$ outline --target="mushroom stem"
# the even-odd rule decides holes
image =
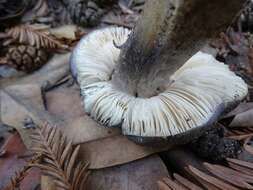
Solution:
[[[245,0],[192,0],[148,0],[145,5],[143,13],[136,26],[133,30],[125,44],[120,46],[121,50],[119,61],[112,77],[113,81],[121,90],[140,97],[150,97],[157,94],[161,90],[163,90],[166,81],[167,85],[171,75],[180,67],[184,64],[186,60],[201,48],[212,38],[227,28],[236,14],[241,8]]]

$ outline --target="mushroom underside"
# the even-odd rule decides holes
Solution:
[[[198,136],[202,130],[217,120],[221,113],[227,110],[230,105],[234,105],[242,100],[247,94],[247,86],[242,79],[229,70],[227,66],[217,60],[209,54],[198,52],[170,77],[162,92],[152,97],[135,97],[135,95],[124,91],[110,80],[120,55],[120,50],[114,44],[122,45],[128,37],[130,31],[126,29],[118,27],[111,27],[98,30],[91,33],[81,40],[73,52],[71,60],[71,70],[77,78],[83,98],[85,111],[94,119],[105,126],[122,126],[122,133],[139,143],[152,141],[154,143],[154,138],[163,139],[167,141],[175,141],[183,136],[187,137],[194,133]]]
[[[180,134],[174,135],[175,136],[161,137],[147,137],[137,136],[127,135],[128,138],[138,144],[153,147],[165,147],[170,148],[175,146],[187,144],[195,139],[197,139],[207,131],[211,129],[219,117],[223,113],[225,108],[223,104],[222,104],[217,108],[216,112],[204,126],[198,126]]]

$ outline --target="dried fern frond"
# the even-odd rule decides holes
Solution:
[[[230,190],[249,189],[253,189],[253,168],[249,168],[248,165],[253,164],[251,163],[235,159],[231,159],[229,162],[229,167],[207,163],[203,163],[208,172],[204,171],[192,166],[188,166],[187,170],[192,177],[192,181],[177,174],[173,174],[173,178],[167,177],[158,182],[159,190],[172,190],[170,189],[179,190],[189,190],[187,189],[196,190],[210,189],[221,190]],[[243,165],[246,164],[247,166]],[[198,183],[194,182],[197,181]]]
[[[63,189],[70,190],[84,190],[85,188],[84,186],[89,173],[87,168],[88,164],[84,164],[80,162],[77,162],[77,158],[80,146],[73,147],[71,142],[67,142],[66,138],[56,126],[53,127],[48,124],[46,124],[41,127],[36,128],[31,137],[35,144],[32,150],[36,153],[43,155],[41,163],[35,163],[30,165],[32,166],[39,167],[44,173],[52,178],[57,186]]]
[[[60,49],[66,49],[69,47],[67,46],[62,44],[59,40],[55,39],[52,35],[45,30],[45,27],[39,27],[36,25],[19,25],[12,28],[11,28],[7,31],[7,35],[10,36],[18,42],[22,44],[22,43],[31,45],[32,46],[36,46],[37,48],[41,48]]]
[[[172,189],[177,190],[187,190],[189,189],[194,190],[204,189],[227,190],[252,189],[253,189],[253,163],[246,161],[238,159],[227,158],[227,164],[225,165],[207,163],[207,162],[202,163],[203,167],[202,169],[197,168],[191,165],[186,166],[187,176],[191,176],[191,180],[177,174],[173,174],[173,177],[167,177],[158,182],[159,190],[168,190]],[[253,155],[253,147],[247,144],[248,138],[245,143],[243,147],[249,154]]]
[[[174,173],[173,176],[174,179],[171,179],[173,178],[169,176],[164,178],[160,181],[158,181],[158,184],[159,190],[169,190],[173,189],[188,190],[188,189],[195,190],[202,190],[202,188],[183,177],[176,173]]]
[[[33,156],[28,162],[20,171],[16,172],[15,177],[14,176],[11,180],[11,185],[10,190],[15,190],[20,189],[20,184],[22,181],[27,175],[29,171],[32,167],[31,165],[36,164],[34,163],[38,163],[41,158],[41,155],[37,154],[38,155]]]
[[[248,138],[253,136],[253,128],[251,127],[240,127],[236,128],[227,128],[226,127],[227,131],[225,135],[226,137],[237,140],[244,140]]]

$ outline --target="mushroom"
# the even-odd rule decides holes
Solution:
[[[174,53],[165,53],[168,47],[167,40],[165,44],[156,42],[164,38],[164,32],[162,35],[155,30],[151,30],[144,31],[142,27],[145,25],[145,19],[149,13],[145,12],[150,7],[150,2],[153,2],[152,7],[158,8],[169,2],[162,0],[154,1],[150,0],[145,7],[143,17],[132,32],[122,27],[110,27],[96,30],[84,37],[78,44],[74,50],[71,57],[71,70],[80,87],[84,103],[84,109],[92,118],[105,126],[120,126],[122,129],[122,133],[138,143],[159,142],[165,140],[166,142],[178,139],[177,144],[183,144],[197,137],[222,115],[226,111],[245,98],[248,92],[247,84],[239,77],[229,70],[228,66],[216,60],[212,55],[199,51],[192,56],[183,64],[178,55],[173,57]],[[185,45],[175,47],[171,45],[172,51],[176,49],[186,58],[191,48],[190,54],[203,45],[199,45],[187,49]],[[181,3],[176,9],[176,17],[169,23],[173,23],[183,14],[185,9],[189,15],[189,3]],[[194,28],[193,35],[194,37],[184,43],[188,44],[193,43],[196,39],[196,44],[204,44],[197,40],[196,30]],[[217,30],[216,25],[207,22],[207,29]],[[160,22],[163,27],[165,22]],[[181,38],[179,36],[172,40]],[[144,37],[140,37],[141,32]],[[173,28],[172,25],[167,28]],[[204,35],[205,39],[209,37]],[[184,8],[186,4],[188,8]],[[170,24],[166,23],[166,27]],[[139,50],[141,45],[143,48]],[[189,2],[196,2],[195,0]],[[144,47],[145,43],[147,48]]]

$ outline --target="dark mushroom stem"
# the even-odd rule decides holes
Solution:
[[[150,97],[162,91],[166,81],[167,85],[170,77],[178,68],[184,64],[186,60],[200,49],[212,38],[216,36],[227,28],[235,16],[240,10],[245,0],[159,0],[147,0],[143,13],[136,26],[133,30],[125,44],[119,47],[122,49],[117,67],[114,72],[112,78],[114,82],[121,90],[138,97]]]

